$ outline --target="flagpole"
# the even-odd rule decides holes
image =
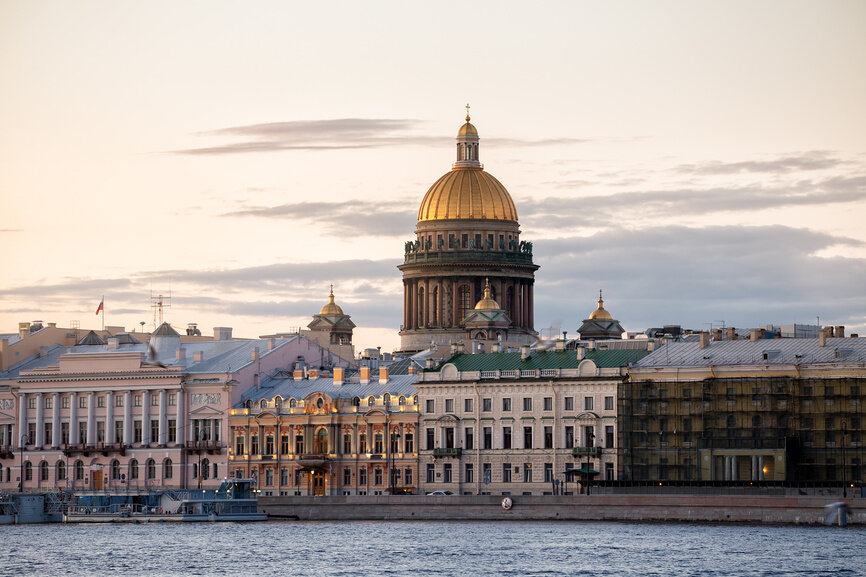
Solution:
[[[104,295],[102,295],[102,299],[101,302],[103,306],[102,307],[102,330],[104,333],[105,328],[104,319],[105,312],[104,305]]]

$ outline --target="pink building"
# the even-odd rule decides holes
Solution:
[[[43,348],[37,357],[24,360],[0,374],[0,489],[34,491],[65,490],[79,492],[104,491],[120,492],[170,488],[215,487],[228,472],[227,444],[230,408],[241,400],[241,394],[257,384],[260,378],[289,367],[301,357],[310,364],[327,368],[350,365],[351,359],[342,359],[301,335],[286,339],[232,339],[231,328],[215,328],[213,340],[182,343],[180,335],[166,323],[154,332],[147,343],[138,341],[135,334],[122,333],[104,340],[92,332],[73,346],[57,344]]]

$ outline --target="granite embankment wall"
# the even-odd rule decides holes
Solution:
[[[259,497],[259,510],[267,512],[272,518],[285,518],[305,520],[571,520],[594,521],[674,521],[791,524],[822,524],[826,516],[825,505],[832,503],[832,499],[818,497],[772,496],[621,495],[533,496],[510,496],[514,503],[510,510],[502,509],[502,496],[404,496]],[[866,499],[850,498],[846,500],[849,507],[848,525],[866,525]]]

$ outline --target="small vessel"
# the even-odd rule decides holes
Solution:
[[[267,513],[259,512],[253,479],[223,479],[218,489],[157,491],[144,495],[131,497],[123,496],[111,496],[95,498],[79,498],[77,503],[69,507],[63,522],[79,523],[130,522],[134,523],[155,522],[247,521],[258,521],[267,520]]]

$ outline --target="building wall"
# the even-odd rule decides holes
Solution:
[[[616,414],[616,394],[619,379],[594,378],[576,379],[548,379],[534,378],[521,380],[418,382],[420,411],[420,465],[423,491],[445,490],[461,494],[544,494],[554,492],[553,480],[563,483],[555,491],[578,491],[571,474],[567,480],[565,470],[587,464],[600,473],[599,478],[617,479]],[[526,428],[531,432],[531,449],[524,444]],[[506,430],[511,427],[511,443],[508,449]],[[491,447],[486,449],[485,438],[489,434]],[[567,434],[569,426],[572,432],[570,442]]]

